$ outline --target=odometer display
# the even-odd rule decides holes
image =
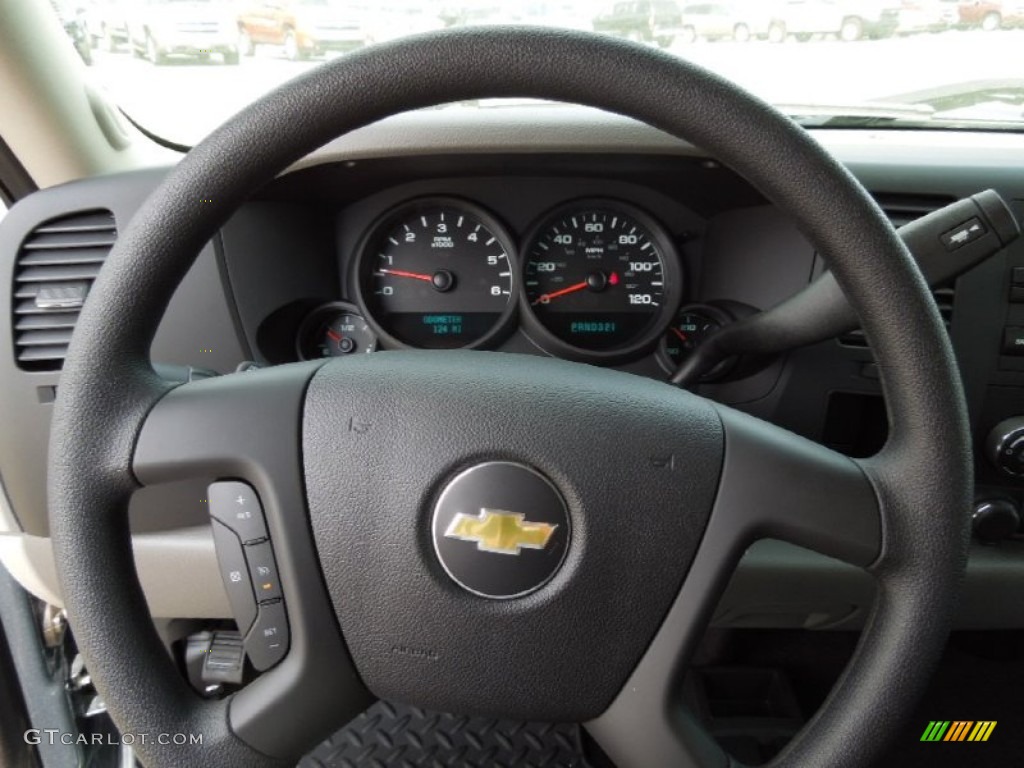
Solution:
[[[358,298],[379,335],[393,346],[446,349],[483,346],[501,330],[515,309],[516,272],[509,238],[497,221],[477,207],[461,201],[442,199],[425,199],[406,204],[379,221],[364,240],[357,259],[356,278]]]
[[[573,204],[546,217],[530,239],[525,252],[524,299],[541,332],[539,341],[556,353],[580,352],[589,357],[624,356],[654,343],[679,304],[681,275],[677,257],[665,232],[647,215],[622,203],[597,201]]]

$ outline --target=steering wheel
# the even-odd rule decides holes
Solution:
[[[264,766],[290,764],[379,696],[443,711],[583,723],[619,766],[726,766],[731,761],[682,706],[678,685],[717,598],[744,549],[760,537],[783,539],[866,569],[877,581],[877,599],[854,656],[822,708],[771,764],[779,766],[865,766],[877,756],[918,696],[942,647],[966,559],[971,471],[968,428],[955,359],[937,312],[907,251],[862,186],[805,132],[765,103],[693,64],[638,45],[583,33],[502,28],[435,33],[372,48],[332,61],[266,95],[223,125],[171,170],[122,233],[96,282],[72,340],[55,407],[49,469],[51,529],[63,593],[78,644],[112,716],[147,766]],[[633,117],[688,140],[738,172],[797,221],[847,292],[876,354],[888,406],[891,435],[878,456],[858,462],[764,422],[658,382],[573,362],[483,352],[391,352],[336,362],[300,363],[173,386],[155,374],[147,353],[164,310],[197,253],[248,195],[300,158],[338,135],[396,113],[449,101],[518,95],[581,103]],[[153,628],[134,568],[127,518],[128,499],[139,487],[190,477],[219,477],[247,482],[260,497],[280,575],[291,645],[282,661],[228,699],[204,701],[185,684]],[[202,745],[157,737],[200,733]],[[492,523],[505,533],[493,541],[482,527]]]

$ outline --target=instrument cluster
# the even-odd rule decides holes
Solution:
[[[369,225],[348,265],[350,303],[336,302],[315,309],[300,327],[296,351],[304,359],[365,353],[383,349],[494,349],[518,327],[545,352],[568,359],[605,364],[623,363],[655,351],[664,368],[673,369],[685,354],[687,329],[705,325],[681,304],[684,293],[684,272],[674,244],[666,229],[647,212],[619,200],[597,198],[577,200],[544,213],[526,232],[520,248],[498,217],[480,206],[460,198],[431,196],[412,199],[393,208]]]

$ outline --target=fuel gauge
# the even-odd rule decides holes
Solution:
[[[352,306],[341,302],[336,302],[318,308],[308,315],[300,326],[297,342],[297,350],[300,359],[309,360],[327,357],[337,357],[374,352],[377,347],[377,338],[363,316]]]

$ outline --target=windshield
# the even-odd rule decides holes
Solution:
[[[756,0],[714,3],[631,0],[607,3],[533,0],[385,0],[381,3],[359,3],[342,0],[60,0],[41,0],[57,7],[69,37],[116,103],[143,128],[171,142],[189,146],[266,91],[325,60],[403,36],[447,28],[488,24],[545,25],[592,31],[636,41],[688,59],[732,79],[808,125],[961,128],[1022,130],[1024,119],[1024,0],[986,2],[979,0]],[[494,108],[502,102],[485,102],[456,108]]]

